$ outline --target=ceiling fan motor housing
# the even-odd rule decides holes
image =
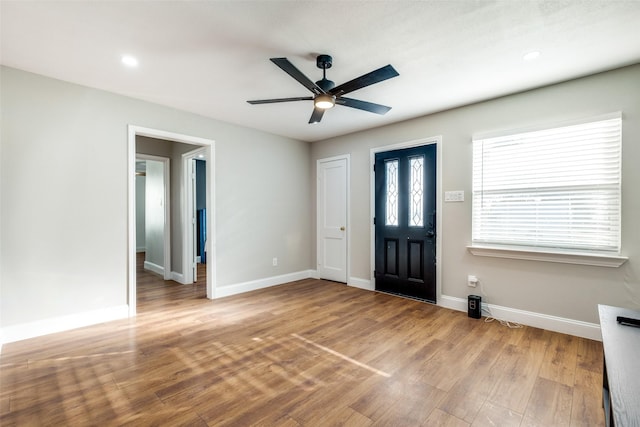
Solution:
[[[325,69],[331,68],[332,64],[332,57],[329,55],[323,54],[317,56],[317,67],[324,70]]]
[[[323,78],[323,79],[316,82],[316,85],[321,88],[324,92],[328,92],[329,91],[335,87],[335,83],[332,81],[325,78]]]

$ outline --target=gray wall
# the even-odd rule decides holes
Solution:
[[[370,250],[370,148],[442,135],[442,191],[465,190],[465,203],[443,203],[441,271],[442,275],[441,294],[461,298],[481,290],[466,287],[467,274],[476,274],[482,283],[485,294],[483,301],[507,307],[598,324],[597,304],[602,303],[640,309],[640,261],[636,256],[640,250],[640,236],[636,222],[640,216],[640,199],[637,194],[640,180],[640,92],[640,64],[621,69],[431,115],[396,124],[315,143],[312,147],[312,170],[315,177],[315,160],[346,153],[351,153],[351,261],[351,277],[371,279]],[[471,256],[465,247],[471,243],[472,134],[522,128],[593,116],[621,110],[623,114],[623,160],[622,253],[630,258],[621,268],[610,268]],[[311,187],[313,204],[315,213],[315,188]],[[312,253],[317,245],[311,244]]]
[[[217,285],[221,287],[277,275],[308,270],[312,267],[309,242],[311,238],[309,144],[221,122],[181,111],[8,68],[1,67],[1,189],[0,234],[2,238],[2,252],[0,260],[0,326],[4,327],[123,305],[127,302],[127,140],[129,124],[215,140],[216,160],[214,167],[216,184]],[[271,267],[272,256],[279,256],[279,267]]]

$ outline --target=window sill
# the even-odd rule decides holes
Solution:
[[[480,256],[538,261],[596,266],[617,268],[627,261],[629,257],[603,254],[587,254],[567,252],[556,252],[548,250],[537,250],[508,247],[502,247],[480,246],[472,245],[466,247],[472,255]]]

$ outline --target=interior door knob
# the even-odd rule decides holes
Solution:
[[[341,231],[345,231],[345,227],[343,226],[341,227],[340,228]]]

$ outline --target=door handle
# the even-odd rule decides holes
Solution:
[[[345,231],[345,226],[343,226],[341,227],[340,228],[341,231]]]
[[[431,231],[427,231],[426,236],[426,237],[431,238],[433,238],[435,235],[434,231],[430,230]]]

